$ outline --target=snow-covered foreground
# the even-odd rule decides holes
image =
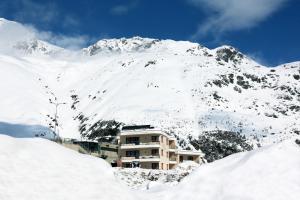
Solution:
[[[188,161],[178,165],[175,169],[171,170],[155,170],[135,168],[116,168],[115,172],[114,172],[117,179],[124,184],[133,189],[143,190],[152,189],[155,187],[172,186],[176,185],[197,168],[201,165],[192,161]]]
[[[101,159],[83,155],[43,139],[18,139],[0,135],[0,200],[50,200],[70,199],[74,200],[81,199],[88,200],[107,199],[111,200],[118,199],[133,200],[137,199],[166,200],[170,199],[209,200],[239,200],[243,199],[250,200],[300,200],[300,147],[292,140],[287,141],[250,152],[236,154],[212,163],[201,166],[175,187],[165,186],[153,187],[148,191],[137,191],[126,188],[115,179],[112,168]]]
[[[200,167],[180,184],[169,190],[165,196],[165,192],[161,192],[157,199],[164,197],[164,199],[187,199],[216,200],[300,200],[300,146],[295,143],[293,139],[278,144],[266,147],[250,152],[236,154],[228,157]]]
[[[97,199],[106,200],[134,199],[132,194],[129,193],[129,190],[116,182],[112,169],[104,160],[81,154],[63,147],[55,143],[42,139],[17,139],[6,136],[0,134],[0,199],[3,200],[84,200],[92,200]]]

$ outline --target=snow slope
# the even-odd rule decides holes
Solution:
[[[243,199],[250,200],[296,200],[300,199],[300,156],[300,145],[297,145],[292,139],[278,144],[269,146],[250,152],[235,154],[223,159],[201,166],[188,177],[183,180],[180,184],[166,191],[159,188],[156,189],[154,199],[162,199],[167,200],[176,199],[180,200],[187,199],[192,200],[196,199],[211,200],[239,200]]]
[[[156,170],[136,168],[116,168],[114,173],[118,181],[131,188],[137,190],[145,190],[150,189],[153,187],[163,187],[167,185],[170,186],[176,185],[183,179],[200,166],[199,164],[192,161],[188,161],[179,164],[175,169],[169,170]]]
[[[85,127],[85,133],[93,132],[91,128],[100,120],[115,120],[128,124],[151,124],[168,132],[187,142],[188,136],[196,137],[207,131],[224,130],[236,132],[246,135],[248,139],[254,143],[270,144],[298,134],[300,130],[300,86],[299,82],[300,68],[300,62],[287,64],[273,68],[268,68],[261,65],[232,47],[224,46],[214,49],[209,49],[196,43],[181,41],[149,39],[140,37],[103,40],[80,51],[70,52],[38,40],[33,33],[16,41],[12,38],[8,46],[0,51],[0,133],[9,134],[14,127],[28,126],[36,132],[30,135],[45,135],[52,137],[50,133],[54,126],[55,106],[48,102],[61,103],[67,103],[58,107],[58,128],[60,136],[72,138],[80,138],[79,127]],[[0,34],[0,42],[7,31],[16,26],[21,27],[30,33],[31,30],[17,23],[1,19]],[[20,48],[16,48],[17,44],[23,44]],[[95,126],[94,130],[104,128]],[[37,125],[43,129],[36,129]]]
[[[137,199],[161,200],[176,199],[181,200],[185,199],[194,200],[198,199],[209,200],[238,200],[242,199],[261,200],[298,200],[300,196],[300,145],[296,144],[294,140],[289,140],[249,152],[235,154],[209,164],[202,165],[183,180],[177,186],[163,185],[151,185],[150,190],[142,191],[132,190],[117,182],[114,176],[113,170],[104,160],[79,153],[65,148],[57,144],[44,139],[34,138],[19,139],[0,135],[0,199],[7,200],[56,200],[107,199],[111,200],[118,199],[132,200]]]
[[[135,199],[134,194],[130,194],[130,191],[115,180],[112,168],[104,160],[72,151],[57,144],[44,139],[20,139],[12,138],[8,136],[0,135],[0,199],[3,200],[68,200],[80,200],[84,199],[88,200],[103,199],[112,200],[123,199],[130,200]]]

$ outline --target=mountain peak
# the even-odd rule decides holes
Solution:
[[[12,21],[11,21],[4,18],[0,18],[0,24],[5,23],[17,23]]]
[[[22,51],[27,54],[40,53],[46,55],[48,55],[62,50],[64,49],[50,44],[46,42],[36,39],[30,39],[32,40],[25,41],[21,41],[17,43],[13,46],[14,49]]]
[[[13,54],[16,50],[18,55],[21,51],[22,56],[24,52],[26,54],[38,53],[45,54],[49,54],[55,51],[61,50],[63,49],[51,44],[44,41],[39,40],[36,32],[31,28],[23,25],[17,22],[11,21],[0,17],[0,52],[7,54]]]
[[[212,50],[215,51],[217,58],[217,60],[221,61],[221,60],[226,62],[227,63],[231,61],[234,63],[240,63],[243,58],[245,58],[245,55],[244,55],[237,49],[231,46],[227,45],[223,45],[223,46],[218,47]]]
[[[160,40],[148,38],[144,38],[136,36],[131,38],[110,39],[106,39],[100,40],[96,43],[95,44],[88,47],[83,50],[86,54],[91,55],[91,56],[101,52],[123,52],[142,51],[151,48],[154,44],[158,43]]]

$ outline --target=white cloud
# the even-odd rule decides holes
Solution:
[[[64,27],[75,27],[79,25],[79,20],[75,17],[70,15],[66,15],[64,18],[63,23],[62,23]]]
[[[210,34],[219,35],[225,32],[231,31],[235,31],[252,28],[256,26],[265,20],[282,7],[289,0],[187,0],[191,3],[204,11],[208,15],[208,19],[204,23],[200,24],[197,31],[193,36],[194,39]]]
[[[95,39],[90,37],[87,35],[70,35],[60,34],[54,33],[50,31],[43,31],[39,30],[32,25],[28,24],[24,25],[22,25],[26,30],[34,35],[34,38],[45,41],[51,44],[68,49],[73,50],[81,49],[82,48],[87,47],[88,44],[95,41]]]
[[[0,47],[11,46],[19,41],[29,40],[35,38],[39,39],[64,48],[71,49],[79,49],[85,47],[96,40],[86,35],[76,34],[68,35],[56,33],[49,31],[42,31],[36,28],[31,24],[37,24],[41,27],[47,30],[50,24],[59,24],[63,27],[68,28],[73,28],[79,26],[79,22],[78,17],[65,12],[63,14],[59,9],[55,2],[45,2],[30,0],[2,0],[0,3],[0,15],[5,15],[9,12],[13,12],[10,14],[14,20],[22,23],[22,24],[6,20],[5,26],[0,27]]]
[[[134,1],[129,2],[131,3],[126,4],[118,5],[114,7],[110,10],[110,13],[114,15],[122,15],[126,14],[131,10],[135,8],[138,4],[138,1],[136,0]]]
[[[265,58],[265,57],[262,52],[259,51],[257,52],[248,53],[247,56],[259,63],[265,66],[269,66],[268,67],[272,66]]]
[[[40,3],[30,0],[16,0],[15,3],[15,7],[20,9],[15,11],[14,15],[16,20],[19,21],[26,21],[31,20],[47,23],[51,22],[56,19],[59,15],[58,9],[55,3]]]
[[[20,41],[22,41],[34,38],[36,36],[35,35],[31,30],[33,29],[28,29],[18,23],[9,21],[4,19],[0,19],[0,51],[9,51],[11,47]]]
[[[43,27],[46,27],[53,24],[59,24],[64,27],[75,27],[79,25],[79,21],[77,17],[67,11],[62,12],[59,7],[54,1],[50,2],[45,2],[30,0],[0,0],[0,15],[4,16],[9,14],[13,20],[20,22],[25,23],[31,22],[30,23],[38,24]]]
[[[117,6],[116,6],[111,9],[111,13],[117,15],[122,15],[128,13],[128,12],[130,8],[128,6],[124,5],[119,5]]]
[[[70,35],[58,34],[48,31],[41,31],[37,29],[32,25],[26,24],[28,25],[23,25],[19,23],[3,19],[0,18],[0,51],[7,49],[22,41],[26,41],[35,39],[39,39],[64,48],[73,50],[80,49],[87,46],[96,39],[90,37],[86,35]]]
[[[84,47],[87,47],[88,44],[94,41],[95,40],[86,35],[69,35],[55,34],[51,32],[40,31],[36,31],[36,34],[39,39],[43,40],[55,45],[68,49],[75,50],[80,49]]]

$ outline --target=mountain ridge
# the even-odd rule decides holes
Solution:
[[[38,44],[49,44],[42,41],[37,44],[29,45],[25,44],[25,53],[0,53],[0,77],[2,81],[0,99],[0,122],[12,124],[10,128],[8,124],[0,126],[0,133],[9,134],[8,129],[13,129],[15,124],[26,125],[40,125],[45,127],[26,136],[45,135],[50,137],[55,125],[55,103],[67,103],[58,107],[58,128],[60,136],[71,138],[81,138],[83,134],[87,135],[105,128],[106,124],[101,122],[113,120],[127,124],[151,124],[177,137],[183,148],[193,148],[191,141],[204,133],[218,131],[229,131],[243,135],[255,146],[273,143],[300,133],[300,128],[298,112],[300,111],[300,90],[299,85],[300,61],[282,65],[276,68],[268,68],[256,62],[233,47],[223,46],[213,49],[209,49],[199,44],[185,41],[161,40],[137,37],[101,40],[86,48],[76,51],[66,51],[58,47],[50,46],[45,50]],[[0,35],[5,31],[0,27]]]

